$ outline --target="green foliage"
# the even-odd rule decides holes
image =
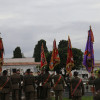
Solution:
[[[93,100],[93,96],[82,96],[82,100]],[[72,100],[68,98],[67,98],[63,98],[63,100]],[[55,100],[54,96],[53,98],[52,96],[52,100]]]
[[[48,51],[46,44],[46,41],[42,39],[39,41],[38,42],[36,46],[35,45],[33,57],[35,58],[35,62],[40,62],[41,54],[41,47],[43,42],[43,44],[45,55]]]
[[[14,51],[13,52],[13,58],[22,58],[22,55],[20,47],[16,47]]]
[[[74,61],[74,65],[73,69],[80,69],[82,66],[83,56],[83,52],[81,50],[76,48],[72,48],[73,55]]]
[[[68,41],[64,40],[61,40],[58,45],[58,49],[60,60],[60,64],[56,65],[54,70],[64,68],[66,68],[67,54],[67,49]],[[49,65],[51,57],[52,51],[48,52],[48,50],[46,46],[46,41],[45,40],[42,40],[38,41],[38,43],[35,47],[34,52],[34,56],[32,57],[35,57],[35,61],[38,62],[40,61],[41,47],[42,41],[44,45],[45,56],[46,54],[46,58],[48,65],[47,63],[47,67],[49,70]],[[80,69],[80,67],[82,67],[83,56],[83,52],[79,49],[75,48],[72,48],[73,55],[74,59],[74,63],[75,67],[74,65],[73,69]]]
[[[68,41],[64,40],[61,40],[58,45],[58,49],[62,49],[67,48],[68,44]]]
[[[67,55],[67,48],[62,48],[64,49],[59,49],[59,52],[60,62],[59,66],[62,68],[66,67]]]

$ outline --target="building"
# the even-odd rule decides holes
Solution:
[[[37,66],[41,65],[40,64],[40,62],[36,62],[35,63],[34,58],[4,58],[4,63],[2,67],[2,71],[3,70],[7,69],[10,75],[12,73],[12,69],[17,68],[15,69],[20,69],[21,73],[23,73],[27,70],[26,69],[30,68],[33,73],[34,71],[34,73],[38,71],[36,70],[39,70]],[[95,62],[94,71],[100,69],[100,60],[96,60]],[[85,68],[81,68],[83,69],[79,70],[79,74],[88,74],[88,78],[90,74],[87,72]]]
[[[40,64],[40,62],[36,62],[35,63],[34,58],[4,58],[4,63],[2,67],[2,70],[6,70],[4,69],[8,70],[8,74],[11,75],[12,73],[12,69],[17,68],[15,69],[20,69],[21,73],[21,74],[25,73],[25,72],[28,68],[32,70],[31,71],[35,74],[37,72],[38,68],[38,67]]]

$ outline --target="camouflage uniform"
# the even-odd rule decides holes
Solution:
[[[7,76],[3,76],[1,77],[2,85],[5,84],[6,81],[8,80],[8,81],[1,91],[1,100],[10,100],[9,96],[10,96],[11,87],[11,83],[10,78],[9,80]]]
[[[72,100],[81,100],[82,95],[84,95],[84,86],[82,80],[79,85],[73,95]],[[74,90],[78,83],[79,83],[80,79],[79,77],[74,77],[76,78],[71,79],[71,84],[72,94]]]
[[[68,80],[66,82],[70,83],[71,84],[71,95],[72,95],[72,100],[81,100],[81,97],[84,95],[84,85],[83,85],[83,82],[82,79],[81,79],[78,77],[78,72],[77,71],[74,72],[74,77],[72,79]],[[77,86],[77,89],[76,86]],[[77,86],[78,85],[78,86]],[[76,88],[76,89],[75,89]],[[74,91],[74,92],[73,92]]]
[[[99,77],[95,79],[89,79],[88,85],[89,84],[90,85],[94,85],[95,87],[95,92],[93,96],[93,99],[96,100],[100,100],[100,70],[98,73]]]
[[[25,93],[26,100],[34,100],[34,95],[35,83],[35,79],[33,75],[29,75],[31,74],[29,72],[28,74],[24,76],[23,81],[23,89]]]
[[[20,77],[21,81],[21,85],[19,91],[19,100],[23,100],[21,99],[22,95],[22,91],[23,85],[22,87],[23,83],[22,85],[23,81],[23,75],[20,74],[20,70],[18,68],[17,73]]]
[[[38,99],[42,99],[42,74],[39,74],[36,78],[37,90],[37,97]]]
[[[43,76],[42,80],[43,78],[43,92],[42,92],[44,96],[44,100],[51,100],[50,96],[50,92],[52,80],[51,75],[50,76],[49,72],[46,72]]]
[[[54,80],[54,92],[55,92],[55,100],[62,100],[62,95],[64,90],[64,78],[62,77],[62,75],[58,74],[53,77]],[[59,78],[61,76],[60,81]],[[59,80],[59,82],[57,83],[57,81]],[[57,84],[56,83],[57,83]],[[56,85],[55,85],[56,84]]]
[[[18,73],[13,73],[13,75],[11,75],[11,79],[12,87],[12,100],[19,100],[19,90],[21,86],[21,82],[20,75],[16,74]]]

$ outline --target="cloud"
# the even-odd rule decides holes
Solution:
[[[100,49],[98,45],[99,45],[99,35],[100,27],[99,29],[100,23],[100,12],[99,14],[100,6],[99,8],[100,1],[96,0],[80,0],[53,0],[28,0],[30,1],[24,0],[20,0],[22,1],[16,0],[11,0],[7,1],[3,0],[4,1],[0,1],[0,7],[3,9],[0,9],[0,14],[1,12],[0,19],[0,31],[2,34],[5,50],[5,57],[12,57],[13,55],[13,50],[18,46],[20,46],[22,51],[26,57],[32,57],[33,55],[34,48],[37,43],[40,39],[42,39],[46,40],[47,46],[49,50],[52,50],[53,42],[54,38],[55,38],[57,42],[57,46],[59,44],[60,40],[67,40],[69,34],[72,42],[72,46],[80,49],[84,52],[87,39],[87,33],[89,29],[90,24],[91,25],[93,30],[95,39],[94,48],[96,56],[94,56],[98,59],[99,59],[97,53]]]

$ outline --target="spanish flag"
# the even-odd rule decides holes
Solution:
[[[2,71],[3,59],[4,48],[3,45],[2,38],[0,36],[0,73]]]
[[[73,58],[72,49],[70,37],[68,35],[68,43],[67,56],[66,69],[67,73],[68,71],[69,73],[74,65],[74,61]]]
[[[42,69],[46,64],[47,66],[47,63],[44,51],[43,44],[42,42],[41,51],[41,64],[40,68]]]
[[[52,70],[53,70],[56,65],[60,63],[60,59],[57,47],[56,46],[56,40],[54,40],[53,43],[53,49],[50,62],[49,69]]]

